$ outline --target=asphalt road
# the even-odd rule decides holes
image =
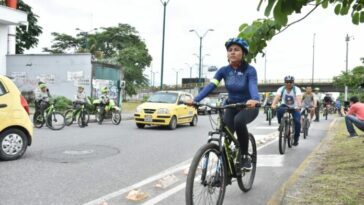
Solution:
[[[46,128],[35,129],[35,137],[32,145],[20,160],[8,162],[0,162],[0,204],[24,205],[59,204],[101,204],[105,201],[110,204],[184,204],[184,187],[185,177],[184,170],[198,148],[207,141],[207,132],[212,128],[207,116],[200,116],[197,127],[181,126],[172,131],[164,128],[149,127],[145,129],[137,129],[133,121],[123,121],[118,127],[108,122],[101,125],[91,123],[87,128],[79,128],[76,124],[59,131],[53,131]],[[259,165],[253,190],[244,194],[237,188],[236,183],[228,187],[224,204],[264,204],[274,192],[290,175],[305,157],[319,142],[325,134],[329,120],[313,126],[311,130],[312,135],[306,140],[301,140],[299,147],[288,151],[283,157],[278,154],[278,142],[272,141],[258,151],[258,160],[267,163]],[[249,126],[251,131],[262,145],[268,139],[273,138],[277,128],[276,123],[269,127],[261,115]],[[132,188],[139,188],[149,194],[146,199],[140,202],[127,201],[126,196]],[[161,177],[172,174],[176,177],[176,182],[164,189],[156,188],[155,183]]]

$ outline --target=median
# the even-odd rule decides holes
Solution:
[[[296,174],[293,184],[286,189],[282,200],[283,204],[350,204],[355,205],[364,204],[364,133],[357,130],[359,135],[359,138],[349,139],[345,124],[343,118],[339,118],[331,128],[327,136],[309,157],[306,163],[302,163],[300,172]]]

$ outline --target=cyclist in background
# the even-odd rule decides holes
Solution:
[[[249,48],[247,42],[241,38],[230,38],[225,44],[229,65],[220,68],[216,73],[212,82],[202,89],[198,95],[194,99],[195,102],[199,102],[217,87],[221,80],[224,79],[225,85],[228,92],[228,96],[225,102],[227,104],[242,103],[246,103],[248,107],[253,108],[240,110],[236,109],[226,109],[224,115],[224,121],[227,125],[230,133],[236,132],[238,139],[242,155],[241,163],[241,169],[246,170],[252,170],[251,159],[247,157],[248,151],[249,136],[247,124],[253,121],[258,116],[259,110],[255,107],[260,98],[257,86],[257,74],[256,69],[245,61],[244,58],[249,52]],[[191,102],[185,102],[188,104],[192,104],[192,100]]]
[[[51,96],[49,90],[44,82],[40,82],[39,81],[37,90],[35,92],[35,107],[36,111],[38,111],[42,112],[47,108],[48,108],[50,104],[49,103]]]
[[[278,107],[277,114],[278,123],[280,124],[281,122],[281,118],[282,118],[286,108],[296,108],[301,107],[302,94],[300,88],[296,86],[294,86],[294,77],[289,75],[284,78],[285,85],[281,87],[278,89],[273,102],[272,107],[274,110],[277,106],[277,102],[281,101],[281,105]],[[295,132],[294,141],[293,145],[296,146],[298,145],[300,133],[301,126],[300,119],[301,119],[301,115],[300,111],[297,108],[296,110],[292,112],[292,115],[294,120],[295,128]]]
[[[335,108],[339,115],[339,116],[343,116],[342,112],[341,111],[341,106],[342,108],[341,102],[339,98],[337,98],[335,102]]]
[[[329,109],[333,102],[333,101],[329,93],[326,93],[326,94],[323,100],[323,105],[324,109],[327,108],[325,109]]]
[[[319,89],[320,90],[317,86],[315,89],[314,87],[314,96],[316,100],[315,116],[315,120],[313,121],[318,122],[319,122],[320,112],[321,101],[322,99],[321,93],[319,93]]]
[[[316,105],[317,103],[313,93],[312,92],[312,88],[313,87],[309,86],[307,88],[306,86],[305,92],[302,98],[302,103],[304,107],[308,107],[310,111],[310,121],[312,121],[315,111]]]
[[[272,104],[274,99],[274,95],[273,93],[269,93],[264,102],[263,103],[264,109],[264,113],[267,114],[268,107],[271,107]],[[275,115],[275,110],[272,110],[272,117],[276,116]],[[268,115],[266,115],[266,119],[268,122]]]

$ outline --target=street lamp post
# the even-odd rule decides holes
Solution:
[[[313,85],[311,85],[313,88],[314,84],[314,70],[315,56],[315,35],[316,35],[314,32],[313,37],[313,51],[312,66],[312,82],[311,84]]]
[[[192,55],[195,55],[199,60],[199,65],[201,68],[199,72],[201,73],[198,75],[203,76],[204,70],[203,72],[204,67],[204,63],[203,63],[206,56],[210,56],[210,55],[209,53],[205,54],[201,57],[195,53]],[[199,78],[201,78],[200,76]]]
[[[350,38],[354,39],[353,36],[349,36],[348,33],[345,39],[346,43],[346,75],[348,72],[348,51],[349,53],[348,49],[349,50],[348,44],[350,40]],[[345,86],[345,101],[349,100],[348,99],[348,88],[346,84]]]
[[[192,66],[187,63],[184,64],[187,65],[189,67],[190,71],[190,78],[192,78]]]
[[[178,75],[179,71],[182,71],[182,69],[176,69],[178,70],[173,69],[176,73],[176,91],[178,87]]]
[[[164,61],[164,52],[165,36],[165,27],[166,11],[166,7],[169,1],[170,0],[160,0],[163,5],[164,9],[163,20],[163,27],[162,44],[162,48],[161,65],[161,75],[160,90],[162,90],[163,86],[163,77]]]
[[[266,81],[266,72],[267,58],[267,52],[265,52],[265,56],[264,67],[264,83],[268,83]]]
[[[206,36],[209,31],[214,31],[213,29],[209,29],[203,34],[205,35],[200,36],[196,30],[192,29],[191,28],[190,32],[195,32],[198,37],[200,41],[199,56],[199,79],[201,78],[202,62],[202,41],[205,36]]]

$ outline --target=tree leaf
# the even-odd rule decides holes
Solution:
[[[239,30],[240,32],[244,30],[248,25],[249,24],[246,23],[242,24],[239,28]]]
[[[359,25],[359,13],[357,12],[355,12],[352,17],[352,20],[353,24],[358,25]]]
[[[364,23],[364,11],[363,11],[361,12],[360,13],[360,23]]]
[[[273,15],[275,20],[280,24],[282,25],[286,25],[288,21],[287,14],[283,12],[282,11],[282,7],[281,7],[282,2],[283,1],[279,0],[276,5],[273,11]]]
[[[329,4],[328,0],[323,0],[322,2],[322,6],[325,10],[328,6],[328,2]]]
[[[334,10],[336,15],[339,15],[341,10],[341,4],[340,3],[336,5],[335,10]]]
[[[269,16],[274,5],[276,1],[274,0],[268,0],[268,4],[265,10],[264,15],[268,17]]]
[[[257,11],[259,11],[262,3],[263,1],[264,0],[260,0],[259,5],[258,3]]]

